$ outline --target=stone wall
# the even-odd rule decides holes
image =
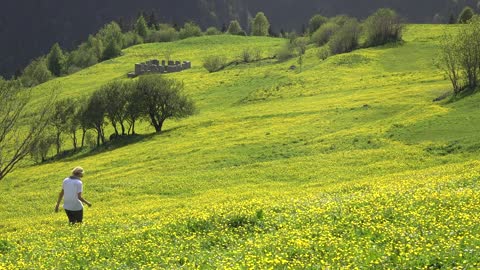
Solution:
[[[151,73],[160,73],[158,74],[166,73],[170,73],[179,72],[183,70],[191,68],[191,61],[167,61],[163,60],[161,61],[154,59],[143,63],[139,63],[135,64],[133,72],[128,73],[128,78],[133,78],[144,74]]]

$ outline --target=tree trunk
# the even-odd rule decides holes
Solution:
[[[61,134],[62,133],[58,132],[56,134],[56,149],[57,155],[59,155],[61,148],[60,138]]]
[[[73,135],[72,138],[74,150],[75,153],[77,150],[77,141],[76,132],[73,132],[72,135]]]
[[[85,139],[86,133],[86,129],[83,129],[82,127],[82,135],[81,144],[81,148],[85,147],[84,146]]]
[[[122,134],[122,136],[127,134],[125,132],[125,127],[123,121],[120,122],[120,123]]]

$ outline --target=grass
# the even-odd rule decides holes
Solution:
[[[297,59],[279,63],[273,60],[235,66],[212,74],[202,68],[201,61],[208,55],[222,54],[231,59],[237,58],[245,47],[260,47],[265,57],[272,54],[284,43],[282,39],[227,36],[199,37],[173,43],[147,44],[126,49],[122,57],[44,84],[33,91],[39,105],[48,89],[57,88],[60,97],[87,95],[107,81],[124,78],[136,62],[161,57],[162,51],[171,48],[175,59],[192,61],[193,69],[168,76],[184,81],[187,93],[197,102],[200,114],[181,121],[167,121],[164,135],[150,135],[154,130],[144,123],[136,129],[145,137],[120,147],[36,166],[23,166],[0,183],[0,268],[87,268],[91,269],[170,268],[403,268],[478,268],[480,264],[479,218],[478,209],[480,205],[478,148],[480,119],[477,112],[479,96],[473,95],[454,103],[431,101],[451,87],[433,63],[438,43],[444,31],[455,31],[455,27],[435,25],[409,25],[405,33],[404,44],[358,50],[352,53],[334,56],[324,61],[318,60],[314,47],[307,51],[302,72],[289,70]],[[53,209],[61,181],[76,164],[86,168],[84,196],[94,204],[85,211],[86,223],[82,226],[68,227],[64,214],[54,214]]]

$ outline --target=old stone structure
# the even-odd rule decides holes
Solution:
[[[140,75],[148,73],[168,73],[179,72],[183,70],[191,68],[191,61],[166,61],[164,60],[160,61],[155,59],[154,60],[150,60],[143,63],[139,63],[135,64],[135,68],[133,72],[128,73],[128,78],[133,78]]]

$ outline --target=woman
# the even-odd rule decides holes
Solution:
[[[71,224],[82,223],[83,219],[83,206],[82,202],[86,204],[90,207],[93,205],[82,197],[83,188],[83,184],[81,180],[84,174],[83,168],[79,167],[75,167],[72,171],[72,175],[64,180],[62,186],[62,190],[59,195],[55,209],[55,212],[58,212],[60,203],[64,197],[64,202],[63,207]]]

